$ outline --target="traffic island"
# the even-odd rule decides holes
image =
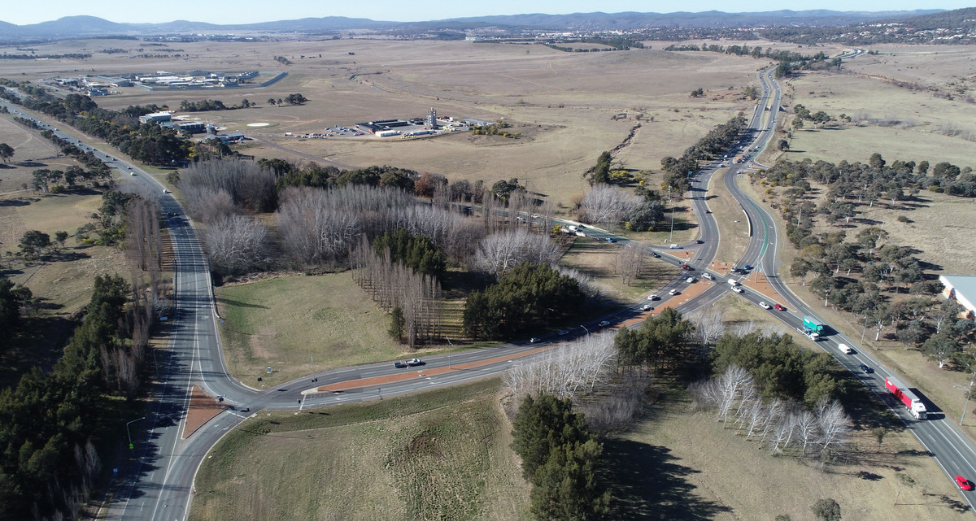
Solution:
[[[781,298],[769,283],[766,277],[763,273],[758,273],[752,274],[740,281],[742,285],[750,290],[762,295],[768,298],[774,302]]]
[[[191,388],[189,407],[181,438],[186,439],[194,433],[201,427],[226,409],[226,406],[209,396],[199,387],[195,385]]]

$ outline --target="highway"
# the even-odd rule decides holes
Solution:
[[[509,368],[520,353],[601,329],[594,322],[572,328],[567,336],[547,335],[538,343],[520,342],[433,357],[419,368],[397,369],[387,362],[321,372],[263,391],[254,390],[233,379],[224,363],[219,340],[208,267],[195,230],[177,201],[154,179],[137,166],[100,152],[98,156],[121,171],[136,174],[130,181],[143,184],[149,191],[157,193],[169,228],[177,264],[175,272],[176,310],[163,329],[169,345],[157,358],[158,382],[153,385],[154,405],[146,419],[132,424],[137,458],[133,467],[120,469],[115,496],[104,519],[147,520],[179,520],[187,518],[193,495],[193,478],[207,452],[222,436],[262,409],[293,410],[375,399],[494,376]],[[769,68],[759,73],[764,90],[742,139],[729,153],[728,161],[716,160],[694,176],[690,196],[700,226],[698,239],[703,243],[681,244],[681,249],[695,252],[687,261],[698,278],[714,258],[720,238],[715,218],[708,212],[706,196],[711,177],[718,174],[747,214],[752,230],[751,241],[737,266],[753,265],[766,276],[788,311],[769,311],[792,330],[800,327],[803,315],[816,316],[778,277],[778,230],[776,217],[747,197],[736,185],[741,172],[756,165],[751,161],[772,139],[782,93]],[[817,344],[855,374],[898,415],[948,474],[976,478],[976,445],[933,406],[928,420],[916,421],[884,389],[883,378],[892,373],[845,336],[836,332]],[[190,387],[197,384],[211,397],[221,396],[230,407],[184,440],[180,437],[187,409]],[[327,393],[306,393],[312,388],[351,380],[414,372],[418,377],[389,384]],[[722,273],[710,272],[716,280],[715,284],[700,280],[695,284],[711,284],[701,295],[678,308],[684,313],[703,308],[723,297],[731,288]],[[663,261],[678,266],[685,261],[665,244],[648,247]],[[479,361],[491,361],[477,367],[428,376],[423,371]],[[637,316],[643,300],[613,315],[613,322]],[[683,291],[687,286],[686,273],[665,285],[661,295],[666,301],[668,288]],[[628,240],[587,226],[586,234],[596,240],[611,238],[622,244]],[[770,299],[747,290],[739,296],[757,304]],[[837,349],[838,342],[855,347],[855,353],[846,356]],[[57,135],[85,148],[86,144],[58,130]],[[961,492],[970,507],[976,492]],[[863,373],[858,367],[862,363],[875,369],[873,373]],[[746,156],[743,164],[732,161],[738,153]],[[20,114],[22,109],[9,104],[10,111]]]

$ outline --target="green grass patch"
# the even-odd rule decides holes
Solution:
[[[295,415],[291,413],[260,413],[227,436],[211,450],[196,478],[197,494],[189,517],[194,520],[251,519],[470,519],[501,520],[526,518],[528,491],[509,448],[511,428],[497,401],[498,379],[371,403],[342,405]]]
[[[403,354],[403,349],[388,336],[389,317],[370,300],[352,280],[349,273],[315,276],[282,276],[250,283],[216,288],[216,295],[224,321],[220,328],[228,367],[239,374],[241,380],[251,385],[259,384],[255,379],[261,375],[264,385],[272,385],[325,369],[394,359]],[[274,372],[267,375],[266,367],[271,367]]]

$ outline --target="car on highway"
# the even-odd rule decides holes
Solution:
[[[706,214],[710,214],[713,213],[709,210],[706,210],[705,212]]]
[[[681,246],[678,244],[672,244],[668,247],[671,249],[681,249]]]
[[[686,264],[682,264],[681,267],[683,269],[687,271],[693,271],[693,268]]]
[[[558,331],[558,335],[563,336],[568,334],[570,332],[566,329],[562,329]]]
[[[406,364],[409,366],[416,366],[425,365],[425,362],[420,359],[416,358],[412,358],[414,359],[410,359],[406,360]]]
[[[753,266],[749,264],[747,264],[741,269],[746,270],[752,270],[753,268]]]
[[[762,308],[767,310],[771,309],[771,306],[764,301],[760,301],[758,305]]]
[[[872,373],[873,369],[865,364],[860,364],[859,368],[860,368],[862,372],[867,373]]]
[[[660,258],[660,255],[657,253],[653,251],[651,251],[650,254],[653,258]]]
[[[711,274],[707,273],[703,273],[702,276],[704,278],[711,281],[715,279],[714,278]]]
[[[694,277],[688,277],[686,280],[687,283],[691,284],[697,282],[697,279]]]
[[[652,294],[647,297],[648,300],[654,301],[659,299],[659,296],[656,294]]]
[[[671,289],[669,292],[669,294],[673,296],[675,295],[679,295],[680,293],[681,292],[677,289]]]
[[[648,304],[644,304],[641,308],[642,311],[651,311],[655,308],[654,307]]]
[[[973,489],[973,486],[971,482],[965,478],[961,476],[955,476],[955,480],[958,486],[963,490],[969,491]]]
[[[605,327],[610,325],[610,322],[606,320],[602,320],[598,325],[600,327]]]
[[[163,189],[163,193],[166,194],[171,192],[167,189]]]
[[[533,337],[528,341],[531,343],[537,343],[541,342],[541,339],[538,337]]]
[[[407,362],[399,361],[395,361],[394,365],[395,365],[396,368],[404,368],[409,366],[405,363]]]
[[[606,242],[611,243],[615,243],[617,242],[616,239],[615,239],[611,237],[606,237],[605,240]]]
[[[137,175],[133,172],[129,172],[129,175],[131,176],[135,176]]]
[[[783,306],[777,303],[775,303],[773,307],[777,310],[780,311],[786,311],[786,308]]]
[[[696,239],[696,244],[704,244],[704,241],[700,239],[698,239],[697,241]]]

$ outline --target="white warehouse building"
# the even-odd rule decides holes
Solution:
[[[976,315],[976,280],[976,276],[954,275],[940,275],[939,280],[944,286],[943,295],[947,298],[952,298],[966,310],[967,318],[973,319]]]

